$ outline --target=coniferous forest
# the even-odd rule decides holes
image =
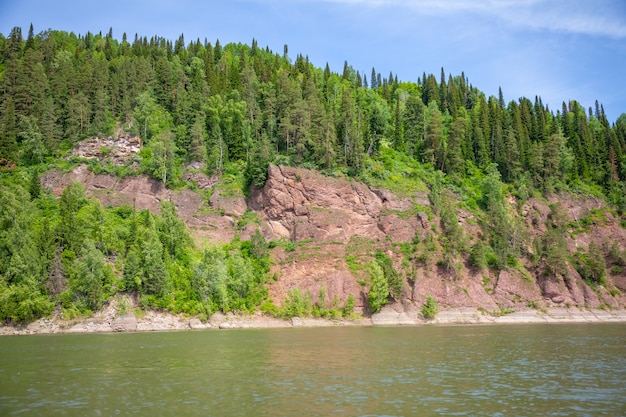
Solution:
[[[191,40],[121,36],[121,41],[109,34],[77,34],[51,30],[35,34],[32,25],[25,36],[17,26],[6,36],[0,34],[0,320],[17,322],[30,321],[59,309],[69,318],[100,309],[115,293],[139,293],[143,305],[205,316],[215,311],[253,311],[261,306],[275,312],[264,285],[270,277],[269,248],[276,242],[266,242],[260,231],[248,241],[236,240],[225,246],[198,250],[171,203],[162,202],[160,215],[128,206],[104,207],[95,199],[88,199],[79,183],[67,187],[58,199],[41,187],[40,176],[48,170],[85,162],[71,158],[73,146],[87,138],[115,136],[121,131],[141,137],[142,149],[126,166],[88,165],[93,170],[120,176],[147,175],[174,189],[186,186],[180,174],[192,162],[199,163],[206,174],[242,173],[244,191],[264,184],[269,163],[316,169],[325,174],[396,187],[425,172],[434,214],[441,217],[441,255],[444,263],[462,258],[502,270],[524,255],[522,246],[510,243],[517,229],[502,207],[507,193],[523,201],[533,195],[547,196],[566,191],[600,198],[620,216],[626,209],[626,113],[609,122],[601,103],[587,109],[575,101],[563,102],[561,108],[549,109],[538,96],[505,101],[503,92],[488,97],[463,74],[423,74],[415,80],[399,80],[397,75],[355,69],[346,62],[341,74],[318,66],[300,53],[293,59],[286,46],[278,54],[252,40],[250,45]],[[605,267],[594,267],[598,249],[591,247],[577,258],[568,260],[559,237],[564,227],[554,208],[553,240],[546,236],[535,253],[556,273],[568,262],[575,263],[590,282],[602,285]],[[448,212],[450,194],[470,208],[484,213],[484,240],[471,246],[458,244],[456,214]],[[383,254],[374,269],[386,277],[386,261]],[[384,288],[382,302],[393,296]]]

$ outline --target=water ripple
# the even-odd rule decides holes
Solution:
[[[322,415],[347,416],[624,416],[626,408],[626,327],[622,324],[609,325],[515,326],[455,327],[287,329],[145,334],[96,335],[2,338],[0,346],[0,415],[49,416],[117,415],[184,416],[289,416]]]

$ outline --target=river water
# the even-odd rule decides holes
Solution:
[[[626,416],[626,324],[526,325],[296,328],[158,333],[11,336],[0,337],[0,416],[47,416],[331,416]]]

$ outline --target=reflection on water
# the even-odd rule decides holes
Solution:
[[[626,325],[622,324],[568,325],[411,327],[407,328],[351,328],[277,329],[135,334],[23,336],[0,338],[0,415],[93,416],[128,415],[170,416],[329,416],[618,416],[626,413]]]

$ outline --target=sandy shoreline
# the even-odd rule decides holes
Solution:
[[[530,309],[502,315],[495,315],[472,308],[460,308],[441,310],[435,319],[427,321],[418,316],[417,311],[400,309],[389,306],[371,317],[365,317],[354,320],[341,320],[337,321],[313,318],[294,318],[285,320],[264,316],[259,314],[246,316],[216,313],[205,323],[196,318],[191,318],[160,312],[150,311],[138,318],[132,315],[92,317],[76,321],[68,321],[52,318],[43,318],[23,327],[0,326],[0,335],[59,334],[172,331],[223,329],[249,329],[336,326],[409,326],[432,325],[456,325],[557,323],[626,323],[626,310],[587,310],[575,308],[555,308],[544,311]]]

